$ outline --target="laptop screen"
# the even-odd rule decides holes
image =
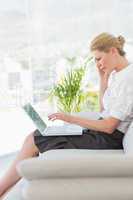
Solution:
[[[43,133],[47,126],[36,111],[35,110],[31,104],[29,103],[25,105],[24,104],[23,108],[26,112],[28,115],[32,120],[35,124],[38,130],[42,133]]]

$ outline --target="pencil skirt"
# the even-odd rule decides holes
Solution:
[[[78,135],[58,136],[44,136],[37,130],[34,131],[33,135],[35,144],[39,150],[40,153],[42,153],[49,150],[56,149],[123,149],[122,141],[123,139],[124,133],[123,133],[116,129],[112,134],[109,134],[104,132],[96,131],[88,129],[83,129],[83,133],[82,135]]]

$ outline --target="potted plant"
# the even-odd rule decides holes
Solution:
[[[87,58],[82,66],[81,66],[77,68],[72,68],[69,70],[67,70],[66,74],[64,74],[60,81],[60,82],[53,86],[53,87],[50,93],[50,100],[54,100],[56,103],[58,111],[69,113],[78,112],[80,112],[85,104],[87,103],[89,96],[89,91],[84,91],[82,88],[82,81],[86,72],[86,68],[89,61],[90,63],[91,58]]]

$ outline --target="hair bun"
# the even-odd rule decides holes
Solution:
[[[121,47],[123,47],[123,46],[125,42],[125,41],[124,37],[120,35],[120,36],[117,37],[118,40]]]

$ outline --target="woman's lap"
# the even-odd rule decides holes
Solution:
[[[122,149],[122,139],[124,135],[120,131],[116,130],[115,130],[113,134],[107,134],[103,132],[94,131],[92,130],[84,129],[82,135],[74,136],[42,136],[38,130],[35,130],[34,133],[34,140],[36,145],[41,153],[42,153],[48,150],[55,149]]]

